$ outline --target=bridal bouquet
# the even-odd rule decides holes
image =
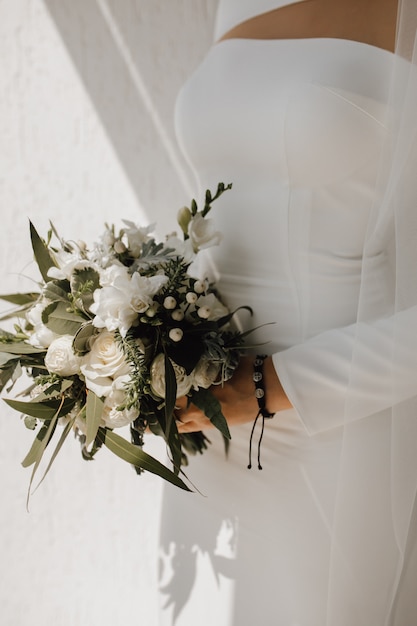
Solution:
[[[26,427],[36,431],[36,438],[22,465],[34,467],[29,489],[47,446],[56,438],[45,475],[71,431],[80,439],[83,458],[90,460],[103,445],[140,471],[147,470],[184,489],[188,489],[180,474],[188,453],[203,452],[209,442],[202,433],[179,435],[174,414],[176,397],[185,396],[205,413],[227,440],[230,436],[220,405],[208,388],[215,382],[220,384],[230,378],[238,364],[245,336],[230,326],[233,314],[222,303],[208,280],[192,276],[192,264],[202,249],[218,244],[221,237],[207,217],[213,203],[230,185],[219,184],[215,196],[207,190],[204,207],[200,212],[195,202],[179,211],[178,222],[182,230],[182,239],[174,233],[160,243],[151,235],[152,227],[141,228],[128,221],[120,231],[108,225],[97,243],[90,249],[83,243],[62,240],[52,225],[46,242],[30,224],[33,251],[42,279],[39,292],[0,296],[17,307],[2,318],[15,318],[14,332],[0,330],[0,390],[10,391],[24,370],[32,383],[23,393],[29,400],[6,399],[7,404],[23,414]],[[172,470],[143,451],[143,434],[146,428],[166,439]],[[130,425],[130,440],[118,434],[117,429]]]

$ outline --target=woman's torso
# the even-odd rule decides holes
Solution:
[[[254,325],[276,322],[276,328],[266,327],[255,336],[260,340],[272,339],[267,351],[283,349],[328,328],[347,324],[355,320],[360,278],[362,249],[369,213],[373,205],[378,158],[385,135],[384,122],[388,94],[391,54],[375,47],[353,41],[319,38],[294,40],[226,40],[216,44],[183,89],[178,99],[176,120],[179,139],[197,175],[200,189],[215,188],[217,182],[233,183],[233,188],[217,202],[213,214],[225,238],[212,255],[223,295],[232,307],[248,303],[256,312]],[[383,258],[374,270],[383,273]]]

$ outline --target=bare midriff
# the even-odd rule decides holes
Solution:
[[[306,0],[282,7],[257,16],[239,24],[225,34],[219,41],[236,38],[247,39],[283,39],[328,38],[344,39],[357,41],[388,50],[393,52],[395,45],[397,6],[398,0]]]

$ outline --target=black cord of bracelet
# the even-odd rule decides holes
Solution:
[[[260,461],[261,445],[264,432],[265,419],[270,419],[274,417],[274,413],[269,412],[266,407],[265,393],[263,369],[264,361],[267,355],[257,355],[254,361],[253,370],[253,379],[255,386],[255,396],[257,400],[259,409],[254,421],[254,422],[251,432],[249,446],[249,460],[248,469],[251,469],[252,465],[252,445],[254,433],[259,417],[262,416],[262,422],[261,431],[258,443],[258,469],[262,471],[262,466]]]

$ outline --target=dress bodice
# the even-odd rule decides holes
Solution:
[[[179,139],[198,176],[200,189],[215,188],[217,182],[233,183],[233,190],[221,198],[215,209],[215,219],[224,235],[224,241],[212,254],[219,273],[221,290],[230,305],[251,304],[257,312],[255,323],[277,322],[280,330],[275,333],[270,349],[283,349],[325,329],[350,323],[355,316],[360,278],[362,249],[368,217],[373,203],[378,159],[384,135],[390,53],[368,45],[346,40],[322,39],[264,41],[231,39],[217,44],[185,86],[178,100],[176,120]],[[271,336],[271,327],[261,331],[262,340]]]

